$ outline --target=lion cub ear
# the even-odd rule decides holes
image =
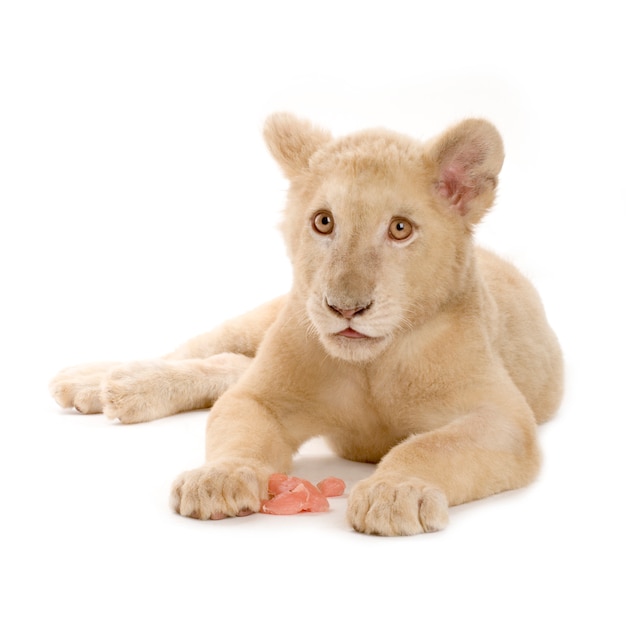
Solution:
[[[292,179],[308,168],[311,156],[321,147],[332,140],[331,133],[315,127],[310,122],[298,118],[288,113],[276,113],[267,118],[264,129],[264,138],[272,155],[281,167],[287,178]]]
[[[479,119],[468,119],[451,128],[426,146],[425,151],[425,160],[432,171],[436,194],[453,211],[460,215],[471,225],[478,222],[494,201],[498,175],[501,169],[504,157],[504,151],[501,137],[496,128],[489,122]]]

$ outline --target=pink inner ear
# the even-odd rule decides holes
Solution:
[[[452,163],[442,169],[441,176],[436,185],[438,193],[444,198],[449,201],[451,207],[462,215],[466,214],[468,210],[467,203],[474,195],[472,187],[464,183],[468,183],[465,169],[457,163]]]

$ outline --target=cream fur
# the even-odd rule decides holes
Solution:
[[[172,505],[180,514],[206,520],[257,512],[270,473],[289,470],[292,456],[307,439],[322,434],[340,456],[379,464],[374,474],[351,489],[347,521],[359,532],[386,535],[406,535],[442,529],[447,523],[449,506],[525,485],[535,477],[540,461],[535,427],[556,412],[562,392],[562,355],[534,288],[512,265],[473,245],[472,230],[492,204],[504,155],[500,135],[490,123],[467,119],[427,144],[384,130],[366,131],[336,140],[328,133],[285,113],[269,117],[264,133],[269,149],[291,182],[283,229],[294,272],[292,292],[193,340],[161,360],[121,364],[99,364],[63,370],[51,383],[51,393],[62,406],[88,413],[101,411],[126,423],[146,421],[190,409],[213,406],[207,423],[206,464],[181,475],[172,488]]]

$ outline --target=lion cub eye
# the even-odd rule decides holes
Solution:
[[[390,223],[388,233],[393,240],[399,241],[403,241],[409,238],[413,232],[413,227],[410,221],[402,218],[394,218]]]
[[[317,232],[321,234],[326,235],[330,234],[333,230],[334,226],[334,220],[332,214],[328,211],[324,210],[318,212],[314,215],[312,223],[314,228]]]

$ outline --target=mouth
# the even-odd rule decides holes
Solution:
[[[324,347],[329,354],[339,359],[357,363],[369,361],[377,356],[389,342],[389,336],[372,336],[364,334],[350,327],[348,327],[336,333],[319,335]]]
[[[343,337],[350,339],[372,339],[372,338],[357,331],[349,327],[340,332],[335,335]]]

